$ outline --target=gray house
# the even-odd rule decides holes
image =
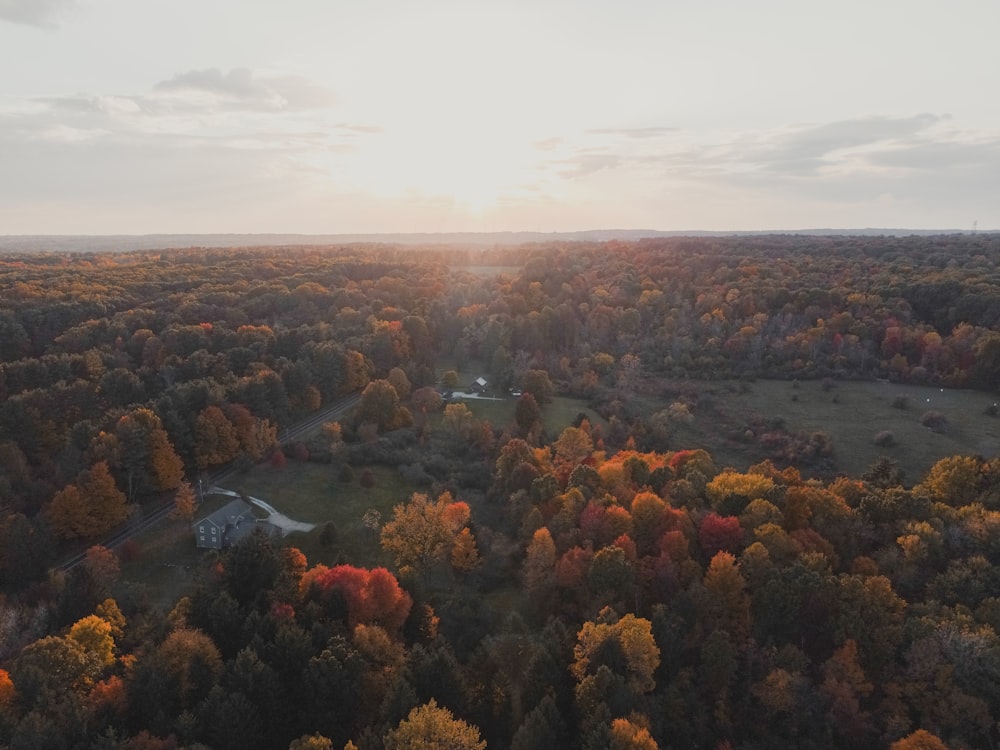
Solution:
[[[258,528],[264,527],[268,533],[278,530],[265,520],[256,518],[252,512],[249,504],[239,499],[235,499],[218,510],[192,524],[197,547],[208,549],[223,549],[229,547]]]

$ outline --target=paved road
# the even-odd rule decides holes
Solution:
[[[279,438],[283,443],[299,438],[323,424],[348,414],[356,406],[360,399],[360,394],[353,394],[338,401],[325,409],[310,416],[293,426],[281,431]],[[152,527],[167,517],[173,508],[173,501],[172,498],[158,507],[133,517],[127,527],[119,530],[98,543],[109,549],[117,548],[133,536]],[[200,477],[205,486],[217,485],[238,472],[237,468],[232,463],[227,466],[216,469]],[[86,553],[80,552],[56,566],[59,571],[67,572],[83,561]]]

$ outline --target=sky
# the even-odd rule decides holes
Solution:
[[[535,0],[0,0],[0,235],[43,234],[464,232],[623,229],[741,231],[821,228],[1000,229],[1000,3],[990,0]]]

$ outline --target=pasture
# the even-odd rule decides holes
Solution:
[[[916,484],[936,461],[946,456],[980,454],[988,459],[1000,453],[1000,418],[987,415],[987,411],[999,398],[983,392],[895,384],[884,382],[837,382],[827,391],[819,381],[759,381],[750,383],[714,382],[693,383],[705,408],[695,409],[695,423],[677,434],[680,439],[698,441],[712,453],[718,464],[741,469],[761,459],[754,452],[754,446],[726,439],[726,432],[736,432],[758,419],[781,419],[789,433],[822,431],[832,439],[834,462],[839,472],[857,478],[883,455],[897,462],[904,471],[906,485]],[[948,432],[937,433],[921,424],[921,416],[931,410],[939,412],[948,420]],[[895,443],[888,446],[876,446],[873,439],[877,432],[892,431]],[[906,402],[905,409],[894,405],[898,398]]]

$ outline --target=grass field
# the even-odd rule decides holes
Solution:
[[[555,439],[565,427],[573,424],[580,413],[586,414],[591,423],[604,423],[603,419],[589,407],[585,400],[562,397],[556,397],[542,408],[542,420],[546,433]],[[517,398],[510,397],[498,400],[482,399],[466,399],[462,401],[477,419],[488,419],[494,428],[505,429],[513,426]]]
[[[832,439],[835,463],[840,472],[858,477],[882,454],[896,461],[904,471],[907,484],[917,483],[934,462],[945,456],[979,454],[989,459],[1000,452],[1000,418],[988,416],[985,411],[997,399],[987,393],[875,382],[838,382],[832,390],[824,391],[819,382],[761,381],[748,384],[747,392],[741,392],[740,383],[694,383],[703,398],[710,398],[716,411],[731,429],[750,422],[755,416],[782,418],[789,433],[823,431]],[[702,415],[696,413],[697,418],[691,430],[684,433],[684,437],[693,440],[700,436],[719,464],[743,468],[758,460],[739,445],[726,443],[717,433],[718,424],[705,424]],[[947,433],[937,434],[921,424],[921,416],[930,409],[942,413],[951,425]],[[895,445],[884,447],[876,446],[873,441],[875,434],[884,430],[892,431]],[[893,401],[899,396],[905,397],[908,405],[905,409],[893,407]]]
[[[390,561],[380,548],[376,534],[362,525],[361,518],[368,509],[378,509],[384,521],[391,518],[393,507],[407,499],[414,490],[393,469],[378,466],[372,468],[376,484],[368,490],[359,485],[360,468],[350,483],[341,482],[334,467],[322,464],[289,462],[281,471],[264,463],[229,480],[225,489],[239,490],[268,502],[289,518],[317,525],[310,533],[294,532],[285,538],[289,544],[298,548],[306,555],[310,565],[343,561],[365,567],[387,565]],[[123,565],[121,579],[124,585],[142,585],[156,606],[169,607],[193,585],[197,572],[211,552],[198,549],[188,522],[167,520],[136,537],[139,553],[136,559]],[[320,543],[321,528],[331,520],[338,530],[336,545],[325,550]],[[203,517],[230,501],[228,497],[208,496],[195,517]]]

